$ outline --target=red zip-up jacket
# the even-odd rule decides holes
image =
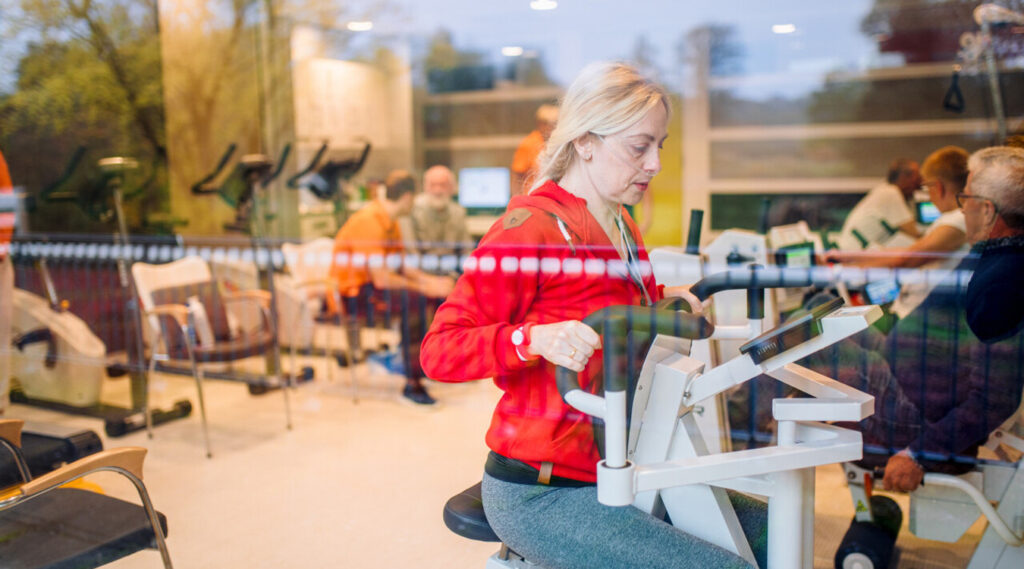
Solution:
[[[546,324],[569,320],[580,320],[597,309],[620,304],[640,305],[646,299],[640,287],[628,276],[625,264],[597,221],[588,211],[586,201],[571,194],[551,181],[527,195],[513,197],[503,217],[493,225],[466,263],[465,268],[452,293],[438,310],[422,345],[421,362],[426,375],[439,381],[458,382],[490,377],[504,393],[495,410],[485,441],[493,451],[539,468],[541,462],[553,462],[553,475],[589,482],[595,481],[595,469],[599,456],[594,440],[590,418],[565,404],[555,386],[555,365],[542,359],[523,362],[518,356],[511,341],[512,332],[525,323]],[[653,302],[661,298],[638,228],[625,212],[624,220],[636,243],[644,287]],[[601,371],[601,350],[594,353],[579,380],[584,390]]]

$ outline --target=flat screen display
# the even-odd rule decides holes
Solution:
[[[900,293],[900,284],[894,279],[887,279],[868,283],[865,287],[864,292],[867,299],[870,304],[881,305],[890,303],[896,300]]]
[[[917,202],[916,206],[917,218],[917,222],[924,224],[930,224],[936,220],[936,219],[942,214],[932,202]]]
[[[778,248],[775,254],[776,260],[776,264],[782,267],[801,268],[808,268],[814,265],[814,244],[809,242],[790,245]]]
[[[468,209],[478,209],[505,208],[510,198],[510,174],[508,168],[500,167],[487,167],[485,168],[464,168],[459,171],[458,180],[458,198],[459,204]]]

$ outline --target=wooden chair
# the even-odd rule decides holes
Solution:
[[[150,372],[155,372],[157,361],[187,362],[196,381],[200,411],[207,456],[212,457],[203,393],[204,364],[227,363],[267,353],[276,347],[269,311],[271,300],[270,292],[259,290],[224,291],[213,278],[207,263],[199,257],[186,257],[169,263],[158,265],[137,262],[132,267],[132,273],[152,338]],[[261,327],[250,330],[233,330],[226,307],[229,302],[248,302],[257,304],[262,314]],[[274,369],[271,378],[256,378],[229,374],[220,377],[245,381],[253,388],[281,387],[285,402],[287,428],[292,428],[289,394],[290,378],[282,379],[280,369]],[[147,419],[149,394],[147,389],[146,397]],[[152,438],[152,426],[147,424],[148,432]]]
[[[165,540],[167,529],[166,518],[155,510],[142,479],[142,469],[146,448],[128,447],[100,451],[33,479],[20,452],[22,420],[0,419],[0,452],[11,453],[23,482],[0,490],[0,564],[7,569],[30,569],[57,567],[91,568],[103,565],[145,549],[159,549],[165,569],[172,569],[172,564]],[[135,486],[141,501],[140,505],[86,490],[63,487],[68,483],[102,470],[123,475]]]

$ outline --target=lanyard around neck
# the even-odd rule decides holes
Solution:
[[[621,241],[626,253],[627,260],[626,264],[628,273],[632,281],[639,287],[643,294],[648,306],[653,306],[653,302],[645,285],[643,279],[640,269],[640,265],[638,247],[632,235],[625,227],[620,211],[617,217],[617,224],[620,234]]]

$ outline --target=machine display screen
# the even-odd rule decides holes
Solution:
[[[810,268],[815,264],[815,260],[814,244],[809,242],[802,243],[784,246],[777,249],[775,255],[776,264],[781,267],[804,268]]]
[[[932,202],[917,202],[916,207],[917,221],[922,224],[931,224],[942,214]]]
[[[899,283],[894,279],[887,279],[868,283],[865,287],[864,292],[869,304],[882,305],[893,302],[899,296],[900,290]]]
[[[503,209],[507,204],[510,198],[510,174],[508,168],[498,167],[489,167],[487,168],[464,168],[459,171],[458,180],[458,198],[459,204],[468,209]]]

